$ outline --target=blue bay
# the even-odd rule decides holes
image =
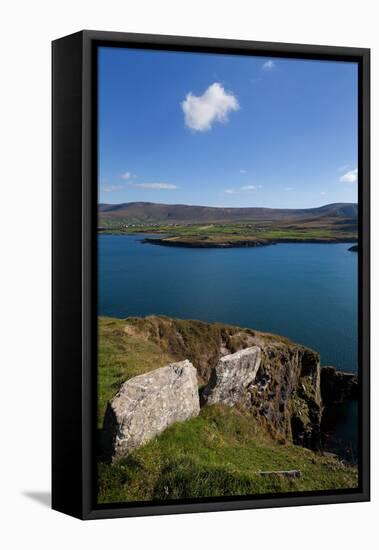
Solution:
[[[281,244],[257,248],[211,249],[175,248],[141,244],[142,236],[99,235],[99,315],[120,317],[161,314],[173,317],[198,319],[209,322],[217,321],[280,334],[320,352],[322,365],[333,365],[342,370],[357,372],[357,254],[348,250],[350,244]]]

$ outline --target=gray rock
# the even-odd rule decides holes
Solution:
[[[124,456],[159,434],[175,422],[184,421],[199,414],[200,409],[196,370],[188,360],[183,360],[133,378],[125,382],[115,396],[108,404],[104,420],[103,431],[103,441],[105,455],[114,461]]]
[[[203,392],[202,398],[205,404],[209,404],[221,403],[229,405],[233,405],[240,400],[248,386],[253,383],[261,363],[261,351],[259,347],[255,346],[238,351],[235,353],[222,357],[212,372],[209,382]]]

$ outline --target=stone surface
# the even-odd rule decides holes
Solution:
[[[105,455],[114,461],[124,456],[159,434],[175,422],[184,421],[199,414],[200,409],[196,370],[187,359],[155,370],[133,378],[125,382],[115,396],[108,404],[104,420],[103,431],[103,442]]]
[[[254,381],[261,362],[261,351],[259,347],[253,346],[236,352],[221,358],[212,372],[209,382],[205,388],[202,395],[202,399],[207,405],[218,403],[233,405],[240,401],[246,390]]]

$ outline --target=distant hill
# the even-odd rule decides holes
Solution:
[[[148,223],[173,224],[216,223],[274,221],[289,222],[303,220],[330,218],[336,218],[356,220],[358,213],[357,203],[334,203],[315,208],[303,209],[278,209],[251,207],[243,208],[181,205],[173,205],[145,202],[131,202],[119,204],[99,204],[99,225],[113,225],[119,223],[143,224]]]

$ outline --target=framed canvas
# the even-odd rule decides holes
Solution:
[[[369,53],[368,49],[84,31],[53,41],[53,295],[52,508],[83,519],[365,501],[369,500],[369,401]]]

